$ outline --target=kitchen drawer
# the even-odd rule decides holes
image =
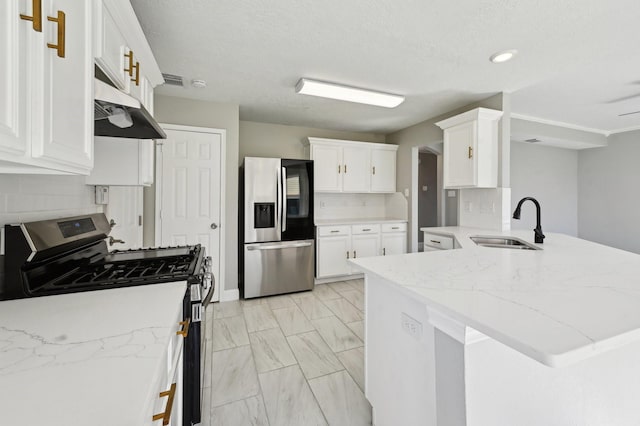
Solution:
[[[346,235],[350,235],[350,226],[345,225],[343,226],[321,226],[317,227],[318,236],[321,237],[325,236]]]
[[[385,223],[387,224],[382,224],[382,231],[383,233],[392,232],[406,232],[407,230],[407,224],[405,223]]]
[[[453,249],[453,237],[448,237],[424,232],[424,245],[439,249]]]
[[[351,233],[354,235],[363,234],[375,234],[380,233],[380,225],[378,224],[368,224],[364,225],[352,225],[351,229]]]

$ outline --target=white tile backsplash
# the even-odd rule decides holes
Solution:
[[[509,230],[511,221],[510,218],[510,212],[511,188],[492,188],[488,189],[473,188],[459,190],[459,211],[458,226],[500,230]]]
[[[406,205],[406,199],[400,194],[363,194],[339,193],[335,194],[319,193],[315,193],[315,219],[321,220],[336,219],[348,219],[357,218],[368,219],[390,217],[388,218],[406,219],[407,210]]]
[[[0,226],[10,223],[24,222],[84,214],[102,212],[102,207],[94,204],[94,187],[85,184],[85,176],[22,175],[0,175]]]

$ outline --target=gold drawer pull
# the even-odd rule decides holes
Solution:
[[[399,227],[393,227],[390,229],[399,229]]]
[[[468,147],[468,157],[469,159],[473,158],[473,149],[472,147]]]
[[[441,241],[435,240],[430,240],[431,243],[437,244],[441,244]]]
[[[42,31],[42,7],[41,0],[32,0],[32,16],[27,15],[23,14],[20,14],[20,18],[24,20],[31,21],[33,22],[33,30],[40,32]]]
[[[371,229],[369,228],[363,228],[362,231],[364,232],[371,231]]]
[[[136,64],[132,66],[135,68],[135,78],[132,78],[132,81],[134,81],[137,87],[138,85],[139,87],[140,79],[140,63],[136,61]]]
[[[66,22],[66,16],[64,12],[58,10],[57,17],[47,17],[48,21],[55,22],[58,24],[57,39],[57,44],[47,43],[47,46],[52,49],[57,49],[57,56],[61,58],[65,58],[65,48],[66,44],[65,40]]]
[[[330,233],[337,233],[341,231],[338,230],[331,230]]]
[[[176,335],[182,335],[185,339],[188,335],[189,327],[190,323],[190,319],[185,320],[187,321],[182,321],[178,323],[181,325],[182,325],[182,329],[176,332]]]
[[[167,403],[164,411],[165,412],[153,415],[152,420],[155,421],[162,419],[163,421],[163,426],[169,425],[175,395],[176,391],[176,383],[173,383],[168,391],[166,391],[159,393],[159,397],[168,397]]]
[[[124,71],[128,73],[130,78],[131,77],[133,76],[133,70],[134,66],[133,61],[134,55],[133,51],[130,50],[127,54],[123,55],[127,58],[128,58],[128,64],[129,62],[128,68],[125,68]]]

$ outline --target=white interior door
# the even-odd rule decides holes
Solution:
[[[109,193],[109,203],[106,209],[107,218],[116,222],[109,235],[114,238],[108,240],[109,250],[121,250],[142,248],[143,242],[143,187],[116,186],[111,186]]]
[[[216,284],[212,301],[219,300],[219,291],[222,284],[221,273],[221,216],[222,194],[221,190],[222,174],[222,133],[166,129],[167,139],[158,144],[158,164],[157,195],[159,199],[159,206],[156,244],[167,246],[201,244],[206,250],[206,254],[212,258],[212,269]]]

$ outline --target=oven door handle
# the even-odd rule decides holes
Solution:
[[[251,246],[247,246],[247,250],[251,251],[258,250],[273,250],[282,249],[295,248],[308,247],[313,244],[310,242],[306,242],[304,243],[298,243],[278,245],[269,245],[259,246],[255,245]]]

